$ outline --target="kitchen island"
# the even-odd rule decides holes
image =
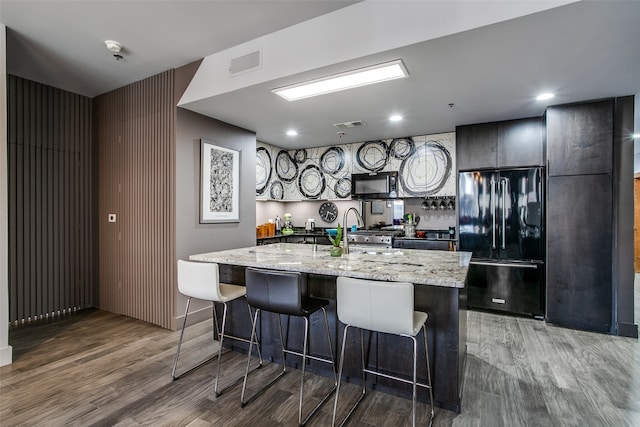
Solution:
[[[220,264],[220,281],[244,285],[244,268],[255,267],[306,273],[308,278],[308,292],[311,296],[328,299],[331,303],[328,309],[334,355],[339,354],[337,343],[344,327],[336,318],[336,276],[345,276],[365,279],[415,283],[415,309],[429,313],[427,325],[434,397],[437,406],[459,412],[466,348],[466,280],[471,254],[467,252],[427,251],[415,250],[351,248],[351,253],[340,257],[330,257],[329,246],[280,243],[194,255],[189,259]],[[383,334],[367,333],[365,340],[366,363],[369,367],[393,374],[407,375],[411,372],[412,358],[411,341],[405,338]],[[263,356],[281,364],[276,318],[267,314],[261,318],[260,328]],[[408,397],[412,394],[410,386],[380,377],[367,376],[371,388]],[[244,307],[232,308],[228,321],[229,333],[249,336],[250,323]],[[288,346],[301,351],[302,323],[294,318],[285,323],[285,335]],[[310,353],[328,357],[323,329],[316,323],[311,328]],[[352,357],[345,361],[343,379],[356,383],[360,382],[358,352],[351,352]],[[311,361],[309,370],[330,377],[331,371],[328,365]],[[426,369],[423,365],[418,372],[420,380],[426,380]],[[286,364],[297,367],[298,358],[289,357]],[[426,401],[427,391],[419,388],[419,399]],[[347,345],[355,345],[357,341],[354,337]],[[246,350],[246,346],[237,345],[236,349]],[[244,304],[243,300],[234,303]]]

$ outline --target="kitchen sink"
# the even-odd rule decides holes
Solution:
[[[400,251],[389,249],[359,249],[361,248],[355,249],[351,249],[350,247],[349,252],[351,254],[359,254],[382,255],[402,255],[403,253],[404,252]]]

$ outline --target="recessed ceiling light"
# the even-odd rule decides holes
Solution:
[[[309,81],[272,90],[272,92],[290,101],[292,101],[329,93],[390,80],[407,77],[408,73],[401,60],[397,60],[389,62],[354,70]]]
[[[404,118],[400,115],[393,115],[389,117],[390,122],[391,121],[400,121]]]
[[[289,130],[285,133],[289,136],[294,136],[298,135],[298,132],[295,130]]]
[[[553,98],[555,95],[552,93],[545,93],[538,95],[535,99],[539,101],[546,100]]]

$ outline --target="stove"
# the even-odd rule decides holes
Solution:
[[[363,231],[349,232],[347,234],[347,238],[350,245],[360,245],[370,247],[378,247],[391,248],[393,245],[393,239],[401,235],[403,231],[399,230],[388,231],[376,230],[361,230]]]

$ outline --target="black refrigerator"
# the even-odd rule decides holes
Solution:
[[[468,307],[480,308],[544,318],[545,310],[544,297],[545,285],[544,174],[543,168],[460,171],[458,178],[458,209],[459,250],[472,252],[472,258],[468,279]]]

